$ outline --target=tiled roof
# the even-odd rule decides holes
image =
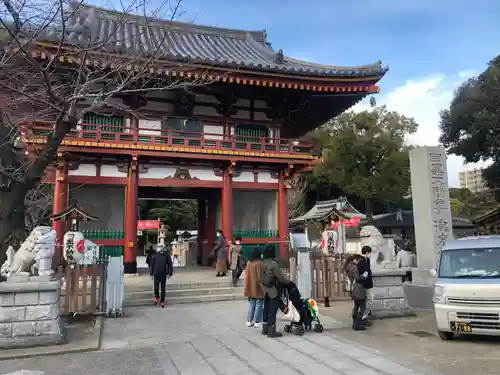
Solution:
[[[227,68],[244,68],[252,70],[287,73],[297,75],[335,77],[381,77],[387,70],[380,62],[360,67],[339,67],[316,64],[283,56],[283,50],[275,51],[267,40],[266,31],[245,31],[202,26],[192,24],[160,20],[106,10],[90,6],[76,5],[67,22],[65,29],[65,40],[70,44],[77,46],[88,45],[89,41],[106,52],[139,56],[159,56],[164,59]],[[39,40],[56,42],[60,41],[61,33],[59,28],[47,28],[45,32],[38,37]]]
[[[356,209],[344,198],[340,198],[335,200],[325,201],[320,201],[316,203],[314,207],[310,209],[307,213],[299,217],[290,220],[291,223],[297,223],[311,221],[321,221],[326,219],[330,217],[334,214],[338,214],[339,213],[346,218],[359,217],[364,220],[365,215],[361,213]]]
[[[386,228],[384,227],[392,228],[401,226],[406,227],[412,227],[414,224],[414,219],[413,212],[408,210],[399,211],[382,214],[373,216],[373,220],[374,224],[377,228]],[[474,227],[473,223],[469,220],[464,218],[456,217],[452,217],[452,224],[453,228],[472,228]]]

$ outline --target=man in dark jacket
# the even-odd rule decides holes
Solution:
[[[372,292],[373,286],[373,281],[371,268],[370,261],[372,250],[370,246],[362,246],[361,252],[363,257],[358,264],[358,270],[360,275],[367,274],[362,283],[365,290],[368,308],[366,308],[362,317],[362,321],[363,325],[371,325],[371,322],[367,319],[371,312],[369,308],[371,306],[373,298]]]
[[[159,302],[163,309],[165,305],[165,300],[166,280],[173,275],[173,265],[171,257],[171,251],[162,247],[159,252],[157,252],[153,255],[151,263],[151,274],[154,279],[154,291],[155,297],[154,302],[156,306]]]
[[[268,245],[264,248],[263,257],[260,279],[265,295],[263,313],[263,326],[262,333],[270,337],[282,337],[282,333],[276,332],[276,317],[278,309],[279,308],[285,309],[280,297],[282,291],[290,282],[283,274],[278,260],[275,257],[275,250],[272,245]]]

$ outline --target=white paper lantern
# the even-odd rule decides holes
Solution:
[[[78,263],[83,259],[85,251],[85,240],[84,236],[81,232],[73,231],[69,231],[64,236],[64,256],[65,260],[69,263]]]

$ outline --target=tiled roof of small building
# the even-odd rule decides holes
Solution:
[[[287,73],[296,75],[334,77],[380,77],[388,70],[379,62],[361,67],[340,67],[311,63],[284,56],[282,50],[274,51],[267,39],[266,31],[246,31],[202,26],[186,23],[159,20],[78,4],[71,12],[65,28],[65,42],[75,46],[88,45],[90,40],[93,46],[97,45],[105,52],[136,56],[158,56],[163,59],[226,68],[244,68],[252,70]],[[61,36],[61,28],[48,28],[37,39],[57,43]]]
[[[365,215],[360,212],[355,208],[344,198],[340,198],[332,200],[316,202],[315,206],[303,215],[296,218],[290,220],[291,223],[295,223],[311,221],[321,221],[329,218],[333,215],[340,214],[346,218],[359,217],[364,220]]]
[[[414,227],[414,220],[413,211],[407,210],[403,211],[399,211],[376,215],[373,216],[373,223],[378,229],[383,227],[392,228],[401,226],[406,227]],[[469,220],[464,218],[456,217],[452,217],[452,224],[453,228],[472,228],[474,227],[473,223]]]

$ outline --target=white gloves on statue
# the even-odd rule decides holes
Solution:
[[[361,275],[365,278],[369,277],[368,276],[368,272],[366,271]]]

